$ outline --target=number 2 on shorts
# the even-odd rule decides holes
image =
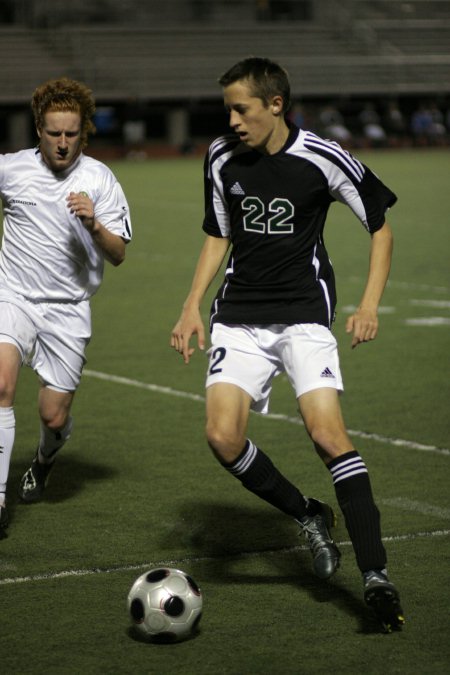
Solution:
[[[226,349],[223,347],[217,347],[212,353],[211,360],[211,364],[209,372],[210,376],[211,375],[222,372],[222,368],[219,365],[225,357],[226,353]]]

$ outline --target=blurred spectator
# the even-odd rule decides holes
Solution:
[[[116,116],[115,108],[112,106],[98,106],[96,109],[93,120],[97,130],[97,134],[100,136],[106,136],[116,131],[118,126]]]
[[[444,117],[442,113],[435,103],[428,104],[430,105],[421,104],[418,109],[413,112],[411,119],[411,130],[416,144],[420,145],[439,144],[444,140],[446,132],[444,121]]]
[[[440,140],[446,135],[446,131],[444,115],[435,102],[432,102],[430,108],[431,120],[432,118],[431,132],[432,140]]]
[[[345,125],[343,117],[337,108],[331,104],[324,106],[319,113],[319,120],[325,136],[331,140],[334,140],[340,143],[347,144],[352,141],[352,135],[350,131]]]
[[[145,150],[146,132],[146,116],[147,112],[146,103],[135,97],[131,97],[126,103],[122,128],[126,156],[129,158],[145,158],[146,154]]]
[[[287,114],[287,119],[299,128],[306,130],[315,131],[315,116],[310,106],[301,104],[300,102],[295,102]]]
[[[372,102],[367,102],[359,114],[358,118],[365,140],[369,142],[370,145],[375,146],[382,146],[386,144],[387,136],[385,131],[381,124],[380,117]]]
[[[300,128],[305,128],[305,116],[303,108],[300,103],[294,103],[289,111],[287,116],[290,121],[295,125]]]
[[[413,113],[411,117],[411,130],[415,142],[420,145],[428,144],[428,139],[432,122],[430,111],[422,103]]]
[[[407,133],[407,125],[403,114],[397,102],[395,101],[389,101],[383,116],[383,124],[390,142],[396,145],[403,142]]]

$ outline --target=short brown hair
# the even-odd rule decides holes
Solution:
[[[81,142],[83,149],[87,144],[89,134],[95,133],[96,129],[92,121],[92,118],[95,112],[95,101],[91,90],[84,84],[75,80],[63,77],[62,78],[50,80],[37,87],[33,94],[31,101],[31,105],[33,112],[36,126],[39,130],[43,128],[45,114],[50,111],[60,111],[79,112],[81,119]]]
[[[253,95],[258,98],[261,98],[266,107],[273,96],[281,96],[283,100],[283,112],[286,113],[290,106],[291,101],[290,86],[288,75],[286,71],[276,63],[267,58],[257,57],[249,57],[237,63],[219,78],[219,83],[222,87],[226,87],[237,81],[246,80],[249,82]]]

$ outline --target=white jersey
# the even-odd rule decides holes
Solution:
[[[92,296],[99,287],[103,276],[104,256],[78,218],[70,212],[66,200],[70,192],[85,192],[93,201],[95,218],[110,231],[129,242],[132,235],[128,205],[122,188],[109,168],[101,162],[81,154],[70,168],[60,173],[53,172],[45,163],[38,149],[29,149],[0,156],[0,195],[2,200],[4,217],[2,247],[0,253],[0,284],[33,301],[78,302]]]

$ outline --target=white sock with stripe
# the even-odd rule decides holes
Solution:
[[[7,481],[9,473],[10,462],[15,436],[15,420],[14,409],[11,407],[0,407],[0,504],[4,504],[5,500]]]

